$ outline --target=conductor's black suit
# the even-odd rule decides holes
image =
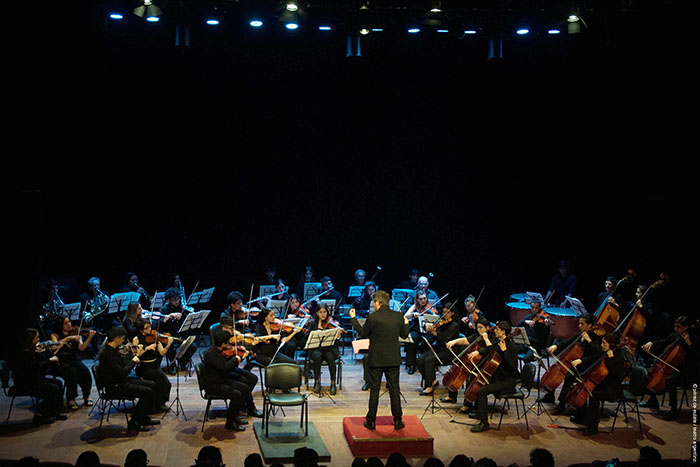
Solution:
[[[399,337],[406,339],[409,334],[409,328],[402,314],[392,310],[387,305],[382,305],[378,310],[370,314],[363,327],[354,316],[350,321],[361,338],[366,338],[370,340],[368,355],[369,377],[371,384],[368,412],[365,419],[369,422],[375,423],[382,375],[385,375],[391,403],[391,410],[395,423],[401,421],[402,411],[400,399],[399,376],[399,371],[401,363],[401,358]]]

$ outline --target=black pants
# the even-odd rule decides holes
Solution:
[[[78,395],[78,386],[80,386],[84,399],[90,398],[92,383],[92,376],[90,370],[83,364],[81,360],[77,360],[68,364],[60,364],[58,368],[58,375],[64,380],[65,386],[65,396],[67,401],[74,401]]]
[[[227,426],[231,424],[236,420],[241,409],[243,407],[244,401],[243,395],[231,384],[217,384],[213,385],[208,385],[206,389],[208,394],[215,394],[220,396],[227,400],[228,400],[228,405],[226,422]]]
[[[575,376],[569,373],[567,373],[562,384],[562,388],[559,395],[558,401],[559,405],[563,408],[566,401],[566,398],[568,394],[577,381]]]
[[[156,384],[151,381],[143,379],[128,379],[123,383],[118,385],[114,385],[108,388],[108,396],[116,398],[122,397],[127,398],[133,398],[137,399],[132,418],[135,422],[142,423],[149,419],[149,413],[153,412],[156,388]]]
[[[63,384],[60,380],[49,378],[44,378],[38,386],[30,391],[30,392],[41,401],[37,404],[36,413],[41,415],[50,416],[63,411]]]
[[[238,367],[231,371],[230,375],[232,379],[241,382],[245,383],[251,392],[254,390],[257,383],[259,379],[257,375],[251,371],[244,368]]]
[[[424,383],[424,387],[430,387],[436,378],[436,371],[438,366],[440,366],[440,361],[444,363],[449,363],[451,355],[449,350],[445,349],[437,352],[434,354],[432,350],[428,349],[429,350],[419,355],[416,361],[416,366],[423,377]],[[436,353],[440,360],[439,362],[436,357]]]
[[[330,376],[330,380],[333,384],[336,380],[336,375],[337,371],[336,364],[336,360],[340,354],[336,346],[328,346],[310,350],[309,360],[311,369],[313,370],[316,380],[319,380],[322,361],[326,361],[328,365]]]
[[[391,412],[395,420],[400,420],[402,417],[402,410],[400,397],[399,376],[399,366],[383,367],[371,367],[370,365],[369,370],[370,382],[371,386],[369,398],[369,408],[366,417],[367,421],[375,421],[378,407],[379,393],[381,385],[382,375],[386,376],[387,388],[390,396]]]
[[[622,395],[619,391],[614,393],[607,390],[603,387],[598,386],[592,390],[587,402],[587,404],[578,409],[574,413],[575,417],[581,419],[585,426],[590,429],[597,429],[600,420],[601,404],[607,400],[614,400],[618,398]]]
[[[499,381],[497,380],[478,389],[476,401],[476,418],[483,423],[488,423],[488,395],[508,391],[513,391],[517,382],[510,380],[505,380]]]
[[[146,364],[142,363],[135,370],[137,376],[146,380],[151,381],[155,384],[154,397],[154,408],[159,407],[169,400],[172,384],[167,376],[160,367],[160,364]]]
[[[416,366],[416,361],[417,355],[419,351],[419,345],[421,350],[422,350],[425,345],[423,342],[420,332],[414,330],[410,330],[410,336],[413,342],[412,343],[408,342],[404,343],[405,353],[405,362],[406,366]]]

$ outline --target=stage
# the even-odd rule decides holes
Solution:
[[[455,415],[456,404],[441,403],[443,410],[430,410],[431,397],[419,396],[420,374],[409,375],[402,367],[401,380],[404,414],[420,421],[433,442],[434,456],[447,464],[456,454],[465,454],[475,459],[490,457],[502,466],[513,464],[529,465],[529,452],[538,446],[553,452],[557,466],[615,458],[622,460],[636,460],[640,446],[651,446],[659,450],[664,459],[687,459],[691,451],[694,424],[692,410],[685,404],[677,421],[664,421],[659,412],[641,408],[643,437],[639,432],[636,416],[631,415],[627,421],[620,415],[611,435],[612,418],[601,423],[601,433],[591,437],[584,437],[579,429],[565,429],[575,426],[564,416],[550,418],[547,412],[537,413],[537,405],[528,412],[529,431],[523,419],[517,420],[514,405],[503,418],[501,429],[497,431],[499,413],[494,414],[489,432],[475,434],[468,430],[475,421],[464,415]],[[124,414],[112,412],[101,433],[98,429],[100,418],[96,410],[88,417],[89,407],[68,414],[68,420],[35,428],[31,426],[30,398],[19,398],[15,401],[9,424],[1,427],[0,459],[16,459],[31,455],[43,461],[73,462],[83,450],[95,450],[103,463],[122,465],[129,450],[139,448],[146,450],[151,466],[185,467],[193,465],[199,449],[207,444],[221,447],[225,463],[230,466],[242,465],[245,455],[262,451],[253,426],[259,419],[250,418],[245,432],[231,432],[224,428],[224,403],[214,403],[211,410],[215,418],[207,420],[201,432],[206,403],[200,396],[194,371],[190,377],[182,371],[179,376],[180,399],[184,412],[166,414],[161,424],[144,433],[126,433]],[[342,391],[331,397],[319,397],[302,387],[309,395],[309,420],[324,446],[331,459],[320,464],[349,466],[354,458],[343,431],[344,418],[364,416],[369,392],[362,392],[362,367],[360,359],[354,359],[349,346],[343,350]],[[390,415],[388,393],[381,396],[379,416]],[[299,408],[287,408],[285,422],[299,422]],[[0,400],[3,417],[7,417],[10,399],[3,396]],[[412,466],[423,465],[425,458],[413,457],[408,459]],[[535,404],[537,393],[535,389],[526,401],[527,408]],[[328,371],[323,369],[323,389],[328,390]],[[254,394],[260,409],[262,405],[259,384]],[[438,386],[435,400],[445,395],[445,388]],[[175,376],[170,376],[173,386],[171,401],[176,395]],[[283,421],[280,413],[271,419],[277,422]],[[552,404],[543,404],[543,409],[552,410]],[[688,392],[691,406],[694,394]],[[91,396],[97,400],[95,389]],[[206,344],[201,338],[198,345]]]

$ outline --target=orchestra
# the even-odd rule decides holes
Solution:
[[[539,359],[542,372],[537,383],[544,394],[536,402],[554,404],[549,413],[553,417],[572,414],[568,421],[584,426],[583,434],[590,437],[598,433],[602,404],[619,398],[633,365],[645,366],[650,377],[642,407],[658,410],[658,397],[668,394],[670,410],[662,415],[665,421],[679,418],[678,390],[692,385],[700,372],[698,348],[700,326],[685,314],[670,320],[672,310],[660,307],[654,294],[669,281],[667,276],[647,287],[634,278],[634,296],[625,301],[621,286],[632,283],[631,274],[619,281],[608,275],[604,291],[594,297],[595,310],[574,313],[579,331],[565,337],[555,336],[552,329],[563,316],[548,300],[567,306],[555,285],[574,289],[576,279],[563,262],[558,276],[553,277],[545,301],[535,295],[526,298],[526,314],[515,322],[501,319],[494,324],[485,315],[498,315],[498,310],[484,310],[478,297],[468,293],[462,301],[446,302],[428,287],[428,276],[413,271],[403,286],[412,293],[388,306],[382,297],[382,313],[395,313],[408,322],[408,337],[399,344],[407,375],[420,374],[420,395],[426,396],[440,390],[442,403],[455,404],[454,414],[476,420],[469,432],[478,433],[489,431],[488,396],[514,390],[520,381],[519,364]],[[137,399],[128,429],[142,432],[159,423],[148,416],[167,411],[173,385],[175,349],[183,343],[185,335],[177,335],[185,319],[196,310],[187,305],[183,288],[174,283],[164,291],[162,304],[138,284],[136,274],[128,273],[129,290],[139,297],[109,312],[110,296],[101,290],[99,278],[90,278],[88,290],[81,298],[81,311],[76,322],[62,313],[65,306],[55,280],[48,283],[49,294],[37,314],[42,330],[26,329],[11,371],[16,385],[32,388],[39,400],[33,422],[36,426],[67,418],[64,412],[80,410],[76,401],[80,387],[85,406],[91,406],[92,375],[84,352],[98,336],[107,336],[95,360],[99,365],[100,375],[115,392]],[[343,327],[339,311],[347,298],[336,291],[328,275],[322,277],[319,294],[304,301],[298,293],[289,293],[284,281],[275,277],[267,281],[276,290],[246,302],[243,293],[234,290],[225,296],[226,308],[211,317],[220,328],[206,326],[207,349],[199,355],[206,371],[204,386],[228,400],[225,428],[235,431],[245,431],[245,416],[262,417],[256,406],[259,378],[252,367],[283,363],[302,365],[308,360],[315,394],[322,392],[321,364],[328,365],[330,395],[336,395],[337,360],[341,358],[341,335],[354,332]],[[351,302],[355,340],[367,330],[354,317],[367,319],[376,313],[378,284],[359,271],[362,290]],[[306,350],[305,345],[311,331],[336,329],[334,343]],[[364,390],[373,390],[369,358],[362,359]],[[402,425],[396,396],[391,405],[398,427]],[[310,266],[299,284],[315,281]],[[275,309],[265,307],[272,297],[280,300]],[[191,343],[186,359],[192,358],[196,347]],[[389,381],[398,382],[398,374],[391,373]],[[374,427],[372,412],[366,426]],[[183,358],[178,371],[186,371]]]

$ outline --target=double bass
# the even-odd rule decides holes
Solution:
[[[646,327],[646,319],[640,310],[639,304],[642,303],[647,294],[652,290],[657,289],[668,281],[668,275],[661,274],[660,279],[655,282],[648,288],[644,292],[640,298],[636,301],[634,306],[621,323],[626,322],[625,328],[622,333],[620,342],[628,348],[633,355],[636,350],[639,339],[642,335]]]
[[[598,326],[597,334],[601,336],[614,331],[618,327],[620,320],[620,312],[619,308],[606,298],[594,314]],[[608,297],[612,297],[622,283],[633,283],[636,273],[632,270],[628,270],[628,275],[619,280],[611,292]]]

